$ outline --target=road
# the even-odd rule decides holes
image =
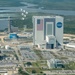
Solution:
[[[49,75],[55,75],[55,74],[59,75],[64,74],[62,75],[67,75],[67,74],[69,75],[74,74],[75,75],[75,70],[53,70],[51,71],[42,71],[45,73]]]
[[[23,68],[23,71],[29,74],[30,75],[32,74],[30,74],[26,71],[25,67],[21,58],[21,56],[20,56],[18,51],[20,51],[16,48],[18,47],[14,47],[14,49],[18,57],[19,63],[20,63],[22,68]]]
[[[18,50],[19,49],[15,48],[15,51],[18,57],[18,59],[23,69],[23,71],[26,71],[23,63],[21,59],[21,57],[18,52]]]

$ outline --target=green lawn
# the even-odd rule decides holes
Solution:
[[[38,7],[44,7],[44,9],[57,10],[75,10],[75,0],[70,1],[72,0],[23,0],[30,3],[38,4]]]
[[[32,16],[44,16],[42,15],[47,16],[47,15],[50,16],[51,14],[37,13],[29,13],[26,18],[25,20],[19,20],[21,19],[13,20],[12,23],[13,26],[18,26],[22,31],[25,24],[26,25],[28,26],[26,27],[32,29],[33,27],[32,20]],[[75,16],[63,16],[64,18],[64,33],[71,34],[75,34]]]
[[[75,62],[68,62],[70,63],[65,65],[65,70],[75,70]]]
[[[0,7],[14,7],[17,6],[15,7],[21,6],[25,6],[19,2],[22,2],[19,0],[0,0]]]

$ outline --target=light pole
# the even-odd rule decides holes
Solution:
[[[8,33],[11,33],[11,26],[10,15],[8,18]]]
[[[25,9],[24,11],[21,7],[21,13],[22,11],[21,16],[22,14],[22,19],[23,21],[28,13]]]
[[[18,15],[16,19],[15,17],[13,18],[9,16],[8,17],[8,33],[11,33],[12,32],[11,28],[12,30],[11,25],[11,19],[14,20],[21,18],[19,19],[24,20],[25,20],[26,17],[28,13],[25,9],[24,11],[21,7],[20,11],[21,11],[19,15]]]
[[[22,14],[21,12],[22,17],[22,20],[25,20],[26,16],[28,13],[26,10],[21,9]],[[24,33],[27,27],[27,25],[24,25]]]
[[[24,25],[24,33],[26,31],[27,25]]]

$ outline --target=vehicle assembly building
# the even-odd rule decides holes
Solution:
[[[52,49],[62,47],[63,43],[63,17],[59,16],[33,16],[33,41],[34,45],[39,45],[37,46],[43,49],[45,48],[48,49]]]

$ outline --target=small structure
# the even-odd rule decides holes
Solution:
[[[10,49],[10,46],[9,45],[5,45],[5,49]]]
[[[46,45],[46,49],[51,49],[49,48],[54,49],[56,45],[56,40],[55,36],[51,35],[47,35],[49,36],[46,36],[46,41],[47,41]]]
[[[33,47],[30,45],[18,45],[18,49],[21,50],[25,50],[30,51],[30,47],[31,48]]]
[[[46,49],[46,44],[38,44],[38,48],[41,49]]]
[[[15,51],[12,49],[0,49],[0,50],[2,54],[7,54],[5,53],[9,54],[13,54]]]
[[[18,27],[14,27],[12,26],[11,28],[12,32],[18,32],[19,28],[18,30]]]
[[[10,33],[9,36],[10,39],[16,39],[20,37],[15,33]]]
[[[52,60],[47,60],[47,64],[49,68],[49,69],[56,68],[64,68],[63,62],[61,60],[57,59],[50,59]]]
[[[3,67],[3,68],[8,67],[15,67],[18,66],[14,63],[10,63],[12,62],[7,63],[3,62],[5,63],[1,62],[0,63],[0,68]]]
[[[7,71],[3,70],[1,71],[0,69],[0,75],[8,75]]]
[[[75,43],[69,43],[65,45],[65,48],[68,49],[75,49]]]

